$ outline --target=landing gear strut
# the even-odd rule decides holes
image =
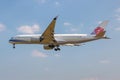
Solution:
[[[15,44],[13,44],[13,49],[15,49]]]

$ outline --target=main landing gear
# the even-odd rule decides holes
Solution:
[[[52,49],[54,49],[54,51],[60,51],[59,45],[47,45]]]
[[[53,49],[56,51],[60,51],[59,45],[58,45]]]
[[[60,48],[58,47],[53,49],[56,51],[60,51]]]

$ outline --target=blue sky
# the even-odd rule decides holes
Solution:
[[[120,80],[120,35],[120,0],[89,0],[91,1],[85,0],[31,0],[0,0],[0,56],[0,80],[56,80]],[[41,45],[16,45],[16,49],[13,49],[11,44],[8,43],[8,40],[13,36],[20,34],[29,34],[42,33],[48,25],[52,19],[52,18],[58,15],[59,15],[58,19],[56,24],[55,33],[85,33],[90,34],[93,30],[98,24],[99,23],[104,20],[108,20],[110,21],[107,27],[107,31],[106,35],[112,38],[109,40],[101,40],[88,43],[82,46],[76,47],[70,47],[62,46],[60,52],[48,51],[43,50],[43,46]]]

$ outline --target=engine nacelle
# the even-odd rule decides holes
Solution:
[[[51,47],[50,45],[45,45],[43,46],[45,50],[50,50],[54,48],[55,47]]]

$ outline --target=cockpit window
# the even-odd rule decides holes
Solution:
[[[14,37],[11,37],[11,39],[14,39]]]
[[[15,37],[11,37],[11,39],[17,39]]]

